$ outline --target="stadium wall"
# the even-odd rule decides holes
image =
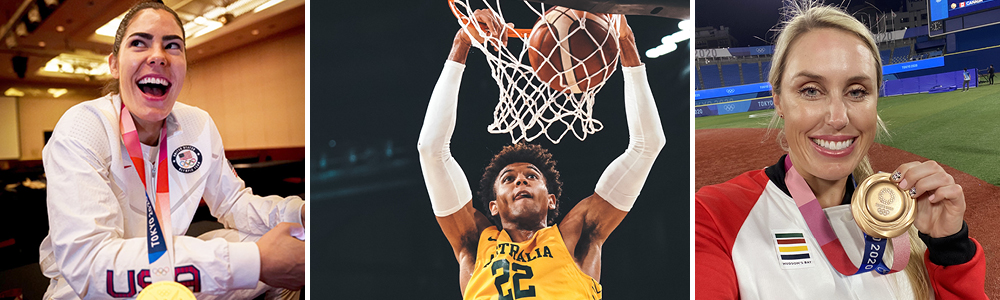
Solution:
[[[890,96],[930,92],[951,91],[962,87],[964,79],[963,71],[954,71],[927,75],[916,77],[911,77],[902,79],[886,81],[880,96]],[[970,87],[976,87],[978,83],[974,80],[970,82]],[[970,69],[970,74],[974,74],[975,69]]]
[[[966,68],[971,69],[976,68],[981,69],[985,69],[992,64],[997,67],[1000,63],[1000,35],[993,33],[1000,28],[1000,25],[992,25],[990,26],[958,32],[947,36],[948,48],[949,54],[944,56],[945,62],[944,67],[902,73],[896,74],[900,78],[909,78],[930,75],[945,72],[960,71]],[[964,51],[969,51],[971,52],[960,53]]]
[[[731,102],[701,106],[695,106],[695,117],[699,117],[737,113],[760,110],[770,109],[774,108],[772,97],[767,97],[746,101]]]

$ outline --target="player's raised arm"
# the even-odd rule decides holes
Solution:
[[[595,194],[581,201],[565,218],[560,225],[568,246],[580,253],[576,259],[587,265],[588,253],[595,253],[585,249],[600,246],[621,221],[632,207],[642,188],[658,153],[665,146],[666,141],[653,97],[647,79],[645,69],[640,60],[632,32],[622,15],[619,33],[619,38],[625,85],[625,104],[629,135],[629,142],[627,150],[609,165],[600,178],[595,189]],[[589,237],[587,245],[577,245],[581,233]]]
[[[464,172],[452,156],[450,149],[450,140],[454,130],[458,103],[457,98],[464,65],[448,60],[431,96],[417,145],[422,172],[434,213],[438,218],[444,232],[458,255],[463,248],[461,237],[476,230],[476,224],[472,214],[476,211],[471,206],[472,192]]]
[[[639,194],[656,157],[665,144],[666,140],[646,74],[645,67],[641,64],[634,40],[634,35],[622,15],[620,27],[621,56],[625,85],[624,92],[626,115],[629,134],[629,145],[625,152],[610,164],[597,183],[595,193],[618,209],[624,211],[629,211]]]
[[[452,50],[431,96],[417,145],[422,171],[435,215],[459,262],[461,272],[460,281],[463,289],[474,264],[478,235],[487,227],[491,225],[490,221],[471,205],[472,193],[465,174],[450,152],[450,142],[455,126],[458,102],[458,94],[464,67],[464,63],[471,41],[463,29],[460,29],[455,39]],[[488,28],[499,28],[489,11],[476,11],[475,18],[481,22],[486,22],[490,24]]]

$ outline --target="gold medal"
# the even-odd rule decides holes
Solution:
[[[143,288],[136,299],[139,300],[194,300],[196,299],[190,289],[176,282],[170,281],[159,281],[151,284]]]
[[[890,173],[879,173],[868,177],[859,184],[852,197],[851,207],[853,216],[858,226],[867,234],[876,238],[894,238],[904,233],[913,222],[915,202],[906,191],[900,190],[897,184],[890,179]]]

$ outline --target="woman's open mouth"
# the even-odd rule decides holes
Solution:
[[[151,76],[145,76],[136,81],[136,84],[142,93],[146,96],[152,98],[158,98],[162,97],[168,93],[171,87],[171,83],[166,79],[161,77]]]

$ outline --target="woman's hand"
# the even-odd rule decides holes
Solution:
[[[304,228],[295,223],[280,223],[262,236],[256,243],[258,247],[260,256],[260,281],[272,286],[292,290],[299,290],[304,286],[305,272],[305,252],[304,241],[296,238],[304,236]]]
[[[966,208],[964,193],[961,186],[955,183],[954,178],[949,174],[937,163],[931,160],[923,162],[912,162],[900,165],[892,175],[892,179],[905,191],[909,192],[916,202],[914,225],[918,230],[934,238],[939,238],[953,235],[962,229],[964,213]]]

